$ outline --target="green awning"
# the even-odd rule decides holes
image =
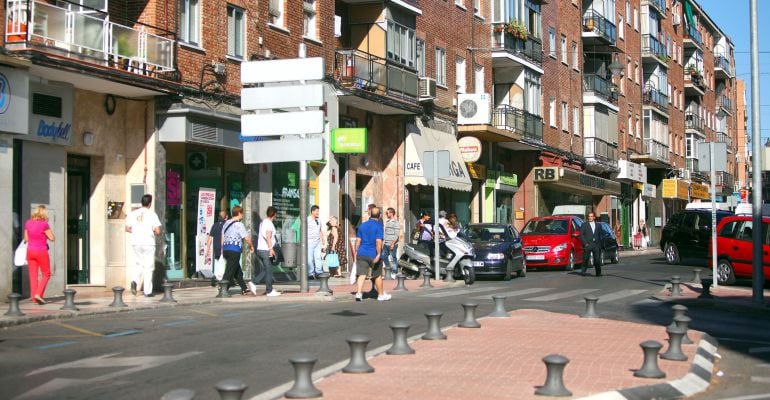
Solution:
[[[684,8],[685,14],[687,18],[688,23],[691,27],[695,27],[695,23],[694,19],[691,5],[689,0],[685,0],[684,4]]]

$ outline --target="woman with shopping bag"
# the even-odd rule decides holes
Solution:
[[[328,234],[327,241],[328,247],[325,260],[331,276],[334,277],[341,277],[340,267],[347,264],[346,250],[345,247],[344,238],[342,238],[339,226],[339,219],[332,215],[327,223]]]
[[[27,244],[27,262],[29,266],[30,296],[34,302],[41,305],[47,302],[43,299],[46,287],[51,275],[50,266],[50,260],[48,250],[48,241],[54,241],[55,239],[51,228],[48,223],[47,208],[43,205],[38,205],[36,209],[32,214],[30,219],[25,223],[24,234],[24,240]]]

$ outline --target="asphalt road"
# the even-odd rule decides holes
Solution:
[[[344,339],[351,334],[366,334],[372,339],[369,349],[389,344],[392,338],[389,323],[395,320],[408,320],[412,325],[410,336],[426,330],[424,312],[431,310],[443,310],[442,326],[452,325],[462,319],[461,302],[471,299],[480,303],[477,315],[485,315],[492,310],[491,294],[508,294],[508,309],[529,308],[576,314],[584,312],[582,297],[589,294],[600,296],[598,311],[606,318],[662,325],[670,323],[670,305],[651,298],[658,293],[672,275],[691,276],[693,266],[667,266],[661,256],[624,257],[619,265],[604,266],[605,277],[581,276],[563,271],[530,271],[527,277],[509,281],[480,281],[469,288],[460,287],[395,293],[392,301],[380,303],[373,300],[356,303],[350,298],[332,302],[219,304],[170,308],[103,315],[36,323],[5,329],[0,336],[0,399],[159,399],[164,392],[179,388],[191,388],[201,398],[218,398],[213,386],[224,378],[237,378],[249,386],[245,398],[250,398],[293,379],[293,372],[287,358],[299,352],[310,352],[318,357],[317,370],[347,359],[349,350]],[[716,368],[723,372],[707,392],[696,397],[702,399],[752,400],[770,398],[770,311],[722,310],[688,304],[693,328],[707,332],[719,339],[721,359]],[[591,338],[576,338],[589,344]]]

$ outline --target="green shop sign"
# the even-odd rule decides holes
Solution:
[[[511,190],[515,191],[515,189],[518,185],[517,175],[509,172],[499,171],[488,171],[486,183],[488,187],[492,187],[498,190],[510,191]]]
[[[367,153],[367,133],[366,128],[337,128],[331,130],[331,151],[335,153]]]

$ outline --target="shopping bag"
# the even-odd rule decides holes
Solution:
[[[226,260],[225,260],[223,255],[220,255],[220,257],[214,261],[214,274],[217,280],[222,280],[226,267]]]
[[[271,262],[275,265],[278,265],[279,263],[284,262],[284,257],[281,246],[276,242],[273,247],[275,257],[271,258]]]
[[[15,251],[14,256],[14,266],[18,267],[22,266],[27,265],[27,242],[23,241],[18,245]]]
[[[354,259],[352,263],[352,265],[350,269],[349,282],[351,285],[356,283],[357,273],[357,269],[355,259]]]
[[[331,252],[326,255],[325,261],[326,259],[326,264],[328,268],[336,268],[340,266],[339,255],[335,252]]]

